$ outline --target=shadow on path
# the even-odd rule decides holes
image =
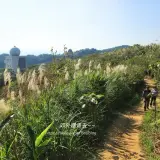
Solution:
[[[145,160],[145,159],[144,155],[141,149],[140,142],[139,138],[141,130],[141,125],[144,113],[143,108],[143,104],[142,102],[135,107],[133,107],[128,110],[124,114],[120,114],[111,126],[111,127],[106,130],[106,136],[105,143],[103,148],[104,149],[100,151],[100,159],[103,160]],[[151,79],[146,78],[148,79],[144,79],[146,83],[149,87],[153,87],[155,86],[155,82]]]

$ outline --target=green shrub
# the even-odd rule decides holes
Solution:
[[[93,159],[97,156],[94,148],[100,141],[104,132],[104,121],[106,124],[106,117],[110,117],[113,111],[119,109],[123,109],[130,100],[134,101],[132,98],[135,93],[134,87],[131,87],[134,80],[133,80],[129,72],[124,74],[123,72],[115,73],[111,73],[106,76],[102,73],[91,72],[88,75],[80,76],[66,84],[60,84],[48,90],[44,90],[39,97],[32,95],[34,94],[28,95],[27,102],[22,108],[17,108],[17,103],[13,104],[15,116],[13,120],[1,131],[0,135],[2,138],[0,143],[4,145],[8,145],[15,139],[9,155],[10,158],[26,159],[36,159],[35,156],[39,159],[89,159],[89,158]],[[45,147],[41,146],[37,148],[33,145],[35,138],[33,136],[41,134],[44,129],[52,123],[54,122],[44,137],[44,142],[42,139],[42,144],[45,144]],[[11,88],[15,89],[17,85],[16,82],[12,82]],[[63,135],[59,133],[68,132],[68,135]],[[62,128],[62,124],[68,125]],[[76,123],[78,127],[73,127]],[[88,132],[88,135],[82,134]],[[137,71],[136,73],[140,74],[139,72]]]

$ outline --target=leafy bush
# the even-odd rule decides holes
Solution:
[[[130,101],[135,93],[132,77],[129,72],[125,73],[121,72],[114,72],[107,75],[103,74],[103,72],[98,73],[95,71],[83,76],[80,76],[66,84],[60,84],[48,90],[43,90],[40,96],[38,97],[31,94],[28,98],[26,104],[21,108],[17,108],[17,102],[13,105],[15,116],[13,120],[1,131],[0,135],[2,138],[0,142],[4,146],[10,146],[9,151],[6,157],[22,159],[62,159],[93,159],[97,156],[94,147],[101,140],[101,136],[104,131],[103,124],[106,123],[106,116],[109,117],[114,110],[121,109]],[[47,126],[49,127],[43,136],[45,138],[41,140],[41,145],[35,146],[36,136],[41,135]],[[12,82],[11,88],[14,89],[16,84]],[[140,74],[138,70],[135,74]],[[61,134],[63,133],[67,133],[67,135]],[[49,125],[53,122],[52,126]]]
[[[29,92],[27,89],[27,85],[21,86],[25,92],[26,103],[21,107],[19,107],[19,100],[14,101],[12,106],[14,109],[15,117],[9,124],[4,127],[0,133],[1,138],[0,141],[3,153],[2,152],[3,157],[13,159],[50,159],[74,159],[95,159],[97,156],[96,147],[101,141],[104,135],[105,127],[110,123],[109,119],[112,117],[112,113],[118,110],[122,111],[135,104],[140,100],[138,94],[137,94],[144,85],[144,72],[148,67],[150,63],[153,67],[159,61],[160,55],[159,45],[153,45],[145,46],[135,45],[125,49],[116,50],[108,53],[88,56],[83,59],[80,69],[75,69],[75,67],[77,60],[63,59],[47,65],[46,75],[52,85],[50,88],[42,90],[40,95],[35,94],[35,92]],[[153,152],[153,147],[154,141],[151,133],[148,137],[146,143],[149,147],[148,148],[149,153]],[[159,71],[156,67],[152,69],[153,76],[159,80]],[[39,145],[35,145],[36,138],[43,134],[45,130],[45,133]],[[88,66],[91,60],[95,63],[90,72]],[[69,72],[70,79],[66,80],[65,81],[66,67]],[[17,87],[16,82],[11,84],[11,87],[14,91]],[[111,71],[106,72],[106,67],[110,63]],[[144,129],[146,131],[150,129],[145,124]],[[38,66],[34,66],[30,69],[37,69]],[[153,127],[150,131],[155,131]],[[66,135],[61,133],[68,133]],[[48,125],[49,127],[46,132]]]

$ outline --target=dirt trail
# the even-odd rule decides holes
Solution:
[[[144,114],[143,103],[141,102],[138,106],[131,109],[131,110],[124,114],[121,114],[113,124],[107,131],[108,134],[106,140],[104,149],[100,154],[102,160],[145,160],[144,154],[143,153],[141,149],[140,142],[140,128]],[[153,87],[155,83],[150,79],[145,79],[145,82],[151,87]]]

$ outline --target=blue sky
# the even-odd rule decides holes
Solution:
[[[72,48],[73,51],[84,48],[92,48],[103,49],[125,44],[132,45],[136,43],[143,44],[155,43],[156,39],[160,40],[160,0],[0,0],[0,52],[8,52],[11,47],[15,45],[20,48],[23,54],[35,54],[43,52],[49,52],[51,46],[54,46],[59,52],[63,51],[63,45],[66,44],[68,48]]]

